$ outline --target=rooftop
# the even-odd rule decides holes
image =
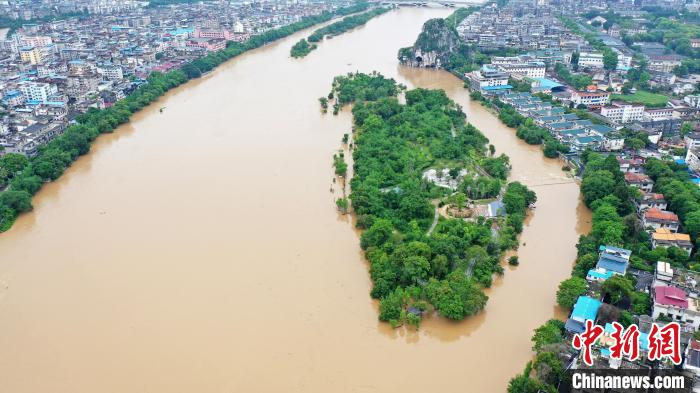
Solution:
[[[677,215],[673,213],[668,211],[664,211],[657,208],[651,208],[646,211],[644,215],[645,219],[657,220],[672,221],[677,221],[679,220]]]
[[[590,320],[595,321],[599,309],[602,303],[598,300],[587,296],[580,296],[574,306],[571,316],[572,319],[580,321]]]
[[[654,301],[658,304],[682,308],[687,309],[689,305],[688,298],[686,292],[682,289],[670,286],[657,286],[654,288],[655,292],[655,297]]]

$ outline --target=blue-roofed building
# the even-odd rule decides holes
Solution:
[[[611,271],[602,270],[596,269],[590,269],[587,274],[586,279],[589,281],[603,282],[612,277],[615,274]]]
[[[595,321],[597,316],[598,311],[602,303],[598,300],[587,296],[580,296],[575,304],[570,317],[566,322],[565,327],[567,331],[575,333],[582,333],[585,329],[585,321],[588,320]]]
[[[572,142],[572,149],[577,150],[583,150],[589,148],[595,149],[599,147],[603,141],[603,138],[597,135],[589,135],[587,136],[583,136],[575,138]]]
[[[497,91],[504,91],[513,88],[508,83],[509,75],[488,65],[483,65],[480,70],[464,74],[473,89],[478,89],[484,92],[491,93]]]
[[[596,269],[603,271],[609,271],[614,274],[625,275],[629,264],[629,260],[631,256],[631,251],[624,249],[611,246],[606,246],[604,245],[600,247],[600,254]]]
[[[550,92],[554,90],[560,89],[564,87],[563,85],[553,80],[546,78],[543,77],[539,78],[533,78],[535,82],[532,88],[533,92]]]
[[[607,126],[603,125],[590,125],[589,127],[592,131],[597,133],[602,136],[605,136],[614,131],[613,129]]]

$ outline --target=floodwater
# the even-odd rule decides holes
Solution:
[[[204,78],[170,92],[113,134],[100,137],[90,155],[81,158],[60,180],[45,187],[34,199],[35,211],[21,216],[12,230],[0,236],[0,391],[5,392],[409,392],[504,392],[508,380],[530,359],[531,330],[560,313],[553,303],[558,282],[569,274],[578,234],[588,228],[589,216],[579,202],[578,186],[565,178],[559,161],[543,159],[539,149],[525,145],[480,105],[471,102],[460,81],[445,72],[399,68],[396,58],[397,49],[412,44],[426,19],[446,16],[453,10],[438,8],[407,8],[384,14],[362,27],[323,43],[305,59],[291,60],[289,50],[301,33],[232,60]],[[420,330],[393,330],[377,321],[376,303],[369,298],[371,280],[349,217],[337,215],[331,190],[331,159],[352,119],[347,109],[338,116],[320,114],[317,98],[328,93],[333,76],[356,70],[377,70],[411,86],[440,87],[463,106],[469,117],[514,164],[513,179],[523,181],[537,190],[539,202],[522,235],[521,265],[494,281],[486,311],[459,324],[435,317],[426,320]]]

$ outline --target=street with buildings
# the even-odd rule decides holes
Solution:
[[[300,21],[306,17],[334,10],[350,3],[304,2],[270,2],[234,3],[227,1],[214,1],[156,6],[148,6],[148,2],[90,0],[86,1],[0,1],[0,13],[23,23],[0,41],[0,148],[6,153],[18,153],[31,157],[37,153],[38,148],[62,133],[79,115],[91,108],[102,109],[110,107],[145,83],[152,72],[168,72],[209,53],[224,49],[231,42],[244,42],[253,36]],[[40,18],[55,16],[55,20],[44,22]],[[59,15],[80,15],[64,18]]]

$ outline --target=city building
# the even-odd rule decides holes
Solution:
[[[677,232],[679,228],[679,219],[676,214],[668,211],[664,211],[657,208],[650,208],[644,212],[642,223],[645,228],[653,228],[654,230],[665,229],[673,233]]]
[[[54,95],[58,94],[58,90],[57,86],[49,83],[45,83],[25,81],[25,82],[20,83],[19,87],[21,92],[24,97],[25,101],[32,101],[36,102],[45,103],[49,102]]]
[[[642,120],[645,108],[643,105],[623,103],[625,102],[614,101],[609,105],[601,107],[601,115],[613,122],[619,124],[624,124]]]
[[[584,105],[590,108],[598,108],[602,107],[606,105],[610,102],[610,93],[601,91],[574,91],[571,95],[571,101],[576,105]]]
[[[599,52],[581,52],[579,56],[578,66],[582,68],[603,68],[604,66],[603,54]]]
[[[655,230],[652,234],[652,246],[654,249],[658,247],[677,247],[686,251],[689,255],[692,251],[693,247],[689,234],[675,233],[671,232],[668,228],[661,228]]]

